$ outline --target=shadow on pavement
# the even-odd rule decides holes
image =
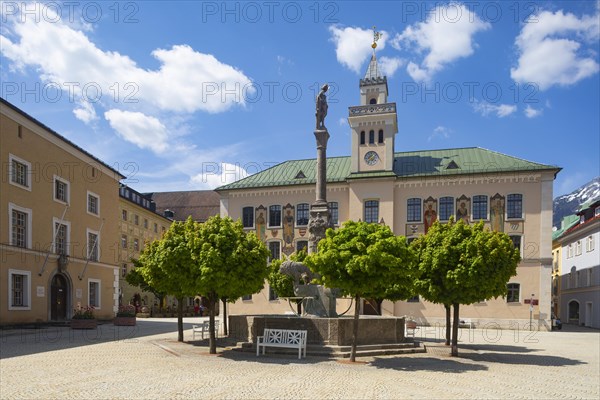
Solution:
[[[376,358],[368,364],[377,368],[388,369],[392,369],[400,371],[427,371],[434,372],[461,373],[473,371],[487,371],[488,367],[484,365],[466,363],[458,361],[461,358],[453,359],[441,359],[433,357],[407,357],[403,356],[392,358]]]
[[[505,345],[495,344],[459,344],[459,353],[461,349],[476,351],[502,352],[509,353],[527,353],[536,352],[540,349],[534,349],[522,346]]]
[[[7,330],[0,330],[0,359],[4,359],[26,355],[90,345],[116,341],[126,341],[133,344],[144,337],[162,334],[172,333],[173,338],[177,339],[177,319],[137,319],[137,326],[115,326],[111,323],[99,324],[96,330],[74,330],[68,327],[46,326],[36,329],[22,328]],[[189,321],[184,320],[184,330],[191,329],[195,321]]]
[[[539,355],[527,354],[527,355],[512,353],[496,353],[494,352],[478,354],[474,353],[461,353],[459,348],[459,358],[468,359],[477,362],[497,363],[519,365],[546,366],[570,366],[586,364],[588,363],[581,361],[558,356],[544,355]]]

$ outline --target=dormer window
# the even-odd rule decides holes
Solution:
[[[600,214],[600,206],[599,206],[595,208],[594,216],[599,216]]]
[[[372,98],[371,100],[370,98],[369,104],[373,105],[376,104],[377,104],[377,100],[376,98]]]

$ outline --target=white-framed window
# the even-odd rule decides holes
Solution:
[[[127,210],[123,209],[122,212],[122,220],[124,221],[128,221],[128,214]]]
[[[139,216],[136,214],[134,214],[134,223],[135,225],[139,225]]]
[[[577,256],[582,254],[582,245],[581,240],[579,240],[576,242],[575,251],[575,255]]]
[[[99,195],[89,191],[87,191],[87,212],[95,216],[99,216],[100,214],[100,199]]]
[[[242,220],[243,228],[254,228],[254,207],[250,206],[248,206],[242,208]]]
[[[31,310],[31,272],[22,270],[10,269],[8,271],[8,309],[12,311],[21,310]]]
[[[61,221],[59,218],[53,217],[53,253],[58,254],[70,255],[70,221]]]
[[[98,261],[100,257],[100,237],[99,232],[88,229],[86,230],[87,238],[87,247],[86,245],[87,253],[87,259],[91,261]]]
[[[567,258],[572,258],[573,256],[573,245],[572,243],[568,245],[567,250]]]
[[[330,219],[333,225],[338,225],[339,223],[339,209],[338,202],[328,202],[328,207],[330,215]]]
[[[595,244],[593,235],[589,235],[591,236],[588,236],[586,246],[586,251],[589,252],[593,251],[595,248]]]
[[[450,217],[454,215],[454,197],[440,197],[439,202],[438,213],[440,221],[449,221]]]
[[[281,243],[278,241],[272,241],[268,243],[268,246],[270,253],[269,261],[282,258],[281,257]]]
[[[88,278],[88,306],[93,307],[98,310],[101,308],[101,281],[97,279]]]
[[[507,295],[506,299],[507,303],[516,303],[520,302],[520,284],[518,283],[508,283],[507,286]]]
[[[9,178],[8,180],[11,184],[27,190],[31,192],[31,163],[12,154],[9,154]]]
[[[127,249],[128,241],[127,235],[123,234],[121,236],[121,245],[122,249]]]
[[[30,209],[18,206],[12,203],[9,203],[8,211],[9,213],[8,218],[9,224],[9,233],[10,245],[23,248],[31,248],[32,242],[32,210]]]
[[[54,200],[65,204],[69,204],[70,189],[70,185],[68,181],[54,174]]]
[[[488,220],[488,196],[484,195],[474,195],[472,202],[472,221]]]
[[[364,221],[368,223],[379,223],[379,200],[366,200],[364,203]]]
[[[309,204],[307,203],[301,203],[297,205],[296,210],[296,226],[304,226],[308,225],[309,217]]]
[[[124,263],[123,262],[121,271],[122,277],[126,277],[126,276],[128,272],[128,268],[126,263]]]
[[[407,222],[421,222],[421,205],[422,203],[421,198],[408,198],[407,201]]]
[[[281,227],[281,216],[282,210],[280,205],[272,205],[270,206],[269,207],[269,211],[268,226],[271,227]]]
[[[519,250],[520,254],[523,254],[522,245],[522,236],[520,235],[509,235],[509,236],[512,241],[515,248]]]
[[[507,209],[506,211],[507,215],[507,219],[523,219],[523,194],[507,194]]]
[[[135,238],[134,237],[133,245],[134,251],[139,251],[139,239]]]

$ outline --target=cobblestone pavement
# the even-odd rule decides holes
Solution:
[[[225,347],[218,347],[219,356],[209,356],[206,341],[191,343],[177,343],[176,319],[139,320],[136,328],[101,325],[98,331],[75,331],[68,328],[47,328],[36,330],[0,331],[0,399],[53,399],[76,398],[151,399],[155,398],[304,399],[498,398],[573,398],[600,399],[600,332],[582,329],[553,332],[534,332],[461,329],[460,358],[448,357],[448,349],[435,340],[436,330],[422,332],[429,353],[359,359],[365,363],[351,364],[315,357],[299,360],[293,356],[262,356],[258,358],[253,354],[234,352]],[[191,324],[199,318],[185,318],[185,338],[191,340]]]

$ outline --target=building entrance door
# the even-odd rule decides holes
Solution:
[[[65,278],[62,274],[58,274],[53,277],[51,284],[51,320],[58,321],[65,320],[67,316],[67,295],[68,289],[67,282]]]

